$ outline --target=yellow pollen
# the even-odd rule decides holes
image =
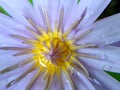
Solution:
[[[34,54],[34,59],[37,65],[39,66],[39,65],[45,68],[47,68],[49,74],[50,73],[53,71],[53,73],[56,69],[61,68],[67,65],[69,65],[69,61],[72,54],[73,50],[70,49],[72,45],[72,41],[69,40],[65,41],[64,41],[61,39],[65,37],[61,36],[62,34],[62,32],[60,32],[54,31],[56,32],[51,32],[45,33],[40,36],[36,42],[37,43],[33,43],[34,48],[33,49],[32,53]]]

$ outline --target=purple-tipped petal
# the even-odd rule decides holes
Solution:
[[[80,39],[79,43],[93,43],[100,44],[104,45],[109,44],[116,42],[120,40],[120,34],[119,36],[120,32],[120,29],[119,31],[120,27],[120,21],[119,23],[120,14],[115,14],[117,15],[114,15],[99,21],[93,24],[91,29],[92,31],[81,40]]]
[[[85,16],[84,20],[80,23],[79,28],[83,28],[87,27],[93,23],[99,16],[107,6],[110,2],[112,0],[94,0],[96,1],[92,0],[86,0],[87,4],[86,6],[87,10],[86,16]]]
[[[120,86],[120,83],[116,80],[107,74],[103,71],[100,71],[99,69],[99,71],[91,69],[90,68],[90,72],[93,76],[93,77],[97,79],[101,84],[102,85],[108,89],[111,90],[119,90]]]
[[[120,73],[120,57],[119,56],[120,52],[120,48],[119,47],[109,46],[107,47],[95,48],[87,49],[83,49],[79,52],[90,54],[95,56],[99,59],[97,60],[87,59],[89,60],[85,59],[82,61],[84,61],[92,67],[99,69],[105,70],[109,71],[116,72]],[[100,64],[99,65],[99,66],[96,65]]]

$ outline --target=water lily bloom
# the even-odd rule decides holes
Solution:
[[[7,15],[0,13],[0,90],[108,90],[120,90],[120,83],[116,80],[104,72],[107,71],[120,73],[120,47],[112,46],[112,42],[113,43],[120,41],[120,13],[106,18],[99,21],[95,21],[98,17],[110,2],[112,0],[80,0],[79,4],[76,0],[33,0],[33,5],[27,0],[0,0],[0,6],[6,10],[9,15]]]

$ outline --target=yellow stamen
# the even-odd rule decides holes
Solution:
[[[79,40],[91,32],[91,30],[88,30],[84,32],[80,34],[80,35],[73,39],[74,40],[76,41]]]
[[[79,24],[82,18],[77,20],[67,29],[67,31],[62,35],[65,37],[67,37],[73,29],[75,29]]]
[[[71,84],[72,90],[76,90],[75,87],[74,83],[73,82],[71,76],[71,72],[70,74],[68,70],[65,70],[65,73],[68,79],[70,84]]]
[[[0,74],[3,74],[13,70],[22,66],[24,66],[24,65],[29,63],[33,61],[35,59],[31,58],[26,59],[28,60],[24,60],[21,62],[12,66],[10,66],[6,68],[1,71],[0,70]]]
[[[82,64],[83,63],[81,63],[74,57],[72,57],[70,58],[74,61],[72,62],[78,64],[79,68],[80,66],[82,70],[83,68],[83,71],[87,74],[85,75],[89,75],[87,70],[86,69]]]
[[[34,43],[36,40],[25,37],[20,35],[13,34],[9,35],[14,38],[16,38],[24,41],[25,42]]]
[[[49,33],[51,31],[51,27],[49,19],[48,12],[45,7],[43,10],[44,17],[45,15],[47,29]]]
[[[30,90],[30,89],[33,85],[34,83],[40,75],[42,72],[43,70],[44,69],[39,67],[37,72],[29,83],[26,88],[26,90]]]
[[[32,33],[30,34],[32,34],[37,38],[39,38],[39,35],[36,33],[38,32],[36,32],[31,28],[26,26],[27,30],[30,30],[28,31]]]
[[[32,50],[24,50],[26,51],[19,52],[13,55],[14,56],[19,56],[28,54],[32,54]]]
[[[62,28],[62,26],[64,14],[64,8],[61,8],[59,19],[59,23],[58,30],[59,32]]]
[[[18,78],[13,80],[6,85],[7,89],[8,88],[12,85],[18,82],[23,78],[29,73],[35,69],[36,67],[34,63],[30,68],[18,77]]]
[[[98,46],[94,44],[86,44],[84,45],[75,45],[71,46],[71,49],[74,50],[85,48],[94,48]]]

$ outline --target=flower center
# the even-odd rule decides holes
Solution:
[[[69,61],[73,51],[71,47],[70,47],[72,44],[72,40],[65,40],[65,37],[61,34],[63,33],[59,32],[55,31],[56,32],[47,32],[49,33],[44,32],[43,35],[42,34],[39,38],[39,40],[38,40],[33,44],[34,46],[33,52],[35,60],[37,64],[38,65],[52,69],[49,71],[55,71],[53,70],[59,68],[57,67],[62,67]]]

